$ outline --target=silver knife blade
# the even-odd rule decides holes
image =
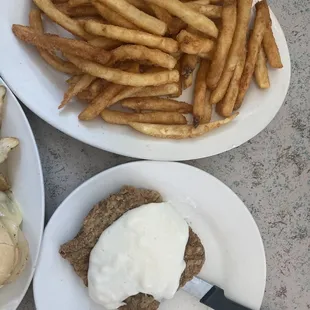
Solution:
[[[199,278],[195,277],[191,280],[192,281],[187,282],[185,286],[181,288],[191,295],[194,296],[200,300],[202,299],[202,297],[214,286]]]

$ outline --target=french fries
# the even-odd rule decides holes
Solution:
[[[99,1],[112,9],[122,15],[122,16],[136,25],[140,28],[157,35],[164,35],[167,30],[167,24],[156,18],[145,13],[129,3],[125,0],[97,0]]]
[[[153,86],[176,82],[180,81],[179,80],[179,73],[177,70],[173,70],[169,71],[167,70],[155,73],[132,73],[113,68],[106,67],[96,63],[74,56],[70,54],[64,54],[68,59],[84,72],[94,76],[100,78],[104,79],[110,82],[117,83],[122,85],[137,86]]]
[[[126,60],[135,60],[139,62],[146,61],[154,65],[159,66],[164,68],[173,69],[176,65],[177,61],[174,57],[159,50],[155,49],[151,49],[141,45],[124,45],[115,49],[111,52],[112,56],[109,65],[112,65],[118,62]]]
[[[187,122],[185,117],[181,113],[175,112],[158,112],[136,113],[121,112],[119,111],[105,110],[100,113],[103,120],[107,122],[112,124],[127,125],[132,122],[144,123],[163,124],[186,124]]]
[[[254,73],[256,82],[258,86],[262,89],[266,89],[270,87],[270,84],[268,71],[266,57],[263,47],[261,47],[259,51],[256,64]]]
[[[123,17],[123,16],[116,12],[111,9],[100,2],[96,1],[92,1],[93,6],[94,6],[102,17],[108,22],[113,25],[124,27],[130,29],[138,29],[138,27]]]
[[[268,16],[268,7],[265,6],[263,2],[259,2],[255,5],[256,7],[256,14],[255,18],[254,27],[249,39],[247,57],[243,73],[240,82],[239,91],[237,99],[235,105],[235,109],[237,109],[241,106],[246,93],[251,81],[255,68],[259,51],[261,47],[261,44],[267,27],[268,19],[265,17]]]
[[[84,121],[92,120],[99,116],[108,123],[129,126],[138,131],[150,136],[169,139],[181,139],[198,137],[233,120],[238,115],[232,112],[240,107],[253,77],[260,89],[268,89],[271,85],[268,74],[267,59],[273,69],[283,67],[277,44],[272,32],[272,24],[269,10],[266,0],[260,0],[256,5],[256,14],[253,32],[247,37],[253,0],[63,0],[33,0],[40,10],[32,9],[29,16],[30,27],[13,24],[12,30],[19,39],[35,46],[44,60],[57,70],[72,75],[67,81],[68,87],[59,108],[63,108],[75,96],[85,102],[85,108],[79,115],[79,120]],[[44,33],[41,13],[45,15],[80,39],[70,39],[51,34]],[[193,104],[160,97],[179,97],[184,89],[194,84]],[[211,122],[214,103],[216,112],[225,119]],[[194,124],[188,123],[183,114],[192,114]],[[0,186],[8,186],[0,177]],[[196,77],[194,73],[198,63],[200,63]],[[113,105],[118,103],[115,109],[108,109]],[[126,108],[129,112],[117,111]],[[59,56],[58,51],[63,55],[64,59]]]
[[[73,20],[63,13],[58,10],[53,3],[49,0],[33,0],[36,5],[52,20],[54,21],[70,32],[78,36],[87,40],[92,38],[92,36],[85,31],[80,25],[78,22]]]
[[[136,97],[123,100],[121,103],[123,107],[131,109],[136,112],[147,111],[152,111],[173,112],[177,112],[187,114],[192,112],[193,106],[187,103],[183,102],[176,101],[176,100],[160,98],[146,97],[139,98]]]
[[[81,73],[81,70],[71,63],[62,59],[54,54],[41,48],[38,48],[39,53],[42,58],[43,59],[51,66],[58,71],[63,72],[69,74],[76,74]],[[29,23],[31,28],[37,32],[44,35],[44,31],[41,17],[41,13],[40,11],[36,9],[32,9],[30,12],[29,17]]]
[[[62,108],[69,103],[70,100],[79,93],[87,88],[96,78],[93,76],[86,74],[85,75],[81,75],[79,81],[76,82],[78,83],[72,84],[69,87],[69,88],[64,95],[64,97],[61,103],[58,108],[60,109]]]
[[[234,72],[236,66],[239,61],[245,47],[247,31],[251,15],[252,0],[239,0],[237,8],[237,22],[232,43],[229,52],[228,58],[225,64],[224,70],[218,83],[216,87],[213,91],[211,95],[211,104],[215,104],[221,101],[224,97],[227,91],[229,84]]]
[[[36,31],[30,28],[30,27],[13,24],[12,30],[16,37],[25,42],[36,46],[43,49],[53,52],[56,50],[58,50],[64,53],[70,53],[76,56],[82,57],[86,59],[92,60],[102,64],[106,64],[110,58],[110,53],[105,51],[101,48],[95,47],[83,41],[73,39],[63,38],[55,35],[45,34],[40,34]]]
[[[228,117],[232,114],[238,94],[239,90],[239,85],[240,81],[244,68],[246,58],[246,54],[244,50],[243,55],[238,64],[237,65],[232,78],[229,85],[227,92],[224,97],[223,100],[216,104],[216,112],[220,115],[224,117]]]
[[[168,0],[170,1],[162,0],[145,0],[145,2],[154,4],[167,10],[171,14],[178,17],[186,23],[206,34],[212,37],[217,38],[218,34],[218,30],[213,21],[212,21],[205,16],[188,7],[187,5],[177,0]]]
[[[104,36],[111,39],[118,40],[124,42],[137,44],[144,45],[150,47],[159,49],[169,53],[173,53],[178,51],[178,43],[174,40],[170,38],[162,37],[151,34],[141,31],[137,30],[133,30],[111,25],[106,25],[98,23],[93,21],[90,21],[85,24],[85,29],[90,33],[95,35]]]
[[[196,79],[195,86],[194,94],[193,113],[193,121],[194,127],[197,127],[200,123],[203,118],[205,113],[206,97],[207,86],[206,85],[206,77],[208,72],[209,66],[209,61],[205,60],[202,60],[199,67]]]
[[[197,55],[207,53],[213,50],[215,46],[215,44],[212,40],[195,35],[185,30],[182,30],[177,36],[176,38],[180,45],[180,47],[181,51],[187,54],[192,54]]]
[[[275,40],[272,30],[272,23],[268,6],[266,0],[262,1],[264,7],[268,10],[268,14],[266,17],[268,20],[267,28],[266,29],[263,40],[263,46],[268,59],[268,61],[271,67],[276,68],[282,68],[283,66],[281,58],[278,47]]]
[[[157,138],[170,139],[182,139],[198,137],[203,135],[212,130],[220,127],[232,121],[237,115],[237,113],[230,117],[223,120],[213,122],[205,124],[200,125],[196,128],[190,125],[169,125],[151,124],[147,124],[135,122],[129,123],[129,126],[138,131],[147,135],[152,136]]]
[[[217,18],[221,18],[222,14],[222,8],[221,6],[205,4],[196,3],[195,1],[191,2],[186,3],[187,6],[204,15],[210,18],[216,19]]]
[[[220,32],[218,40],[212,61],[210,66],[210,70],[207,77],[207,86],[211,89],[215,89],[218,83],[223,71],[232,42],[235,30],[236,25],[237,13],[237,0],[224,0],[222,16],[222,28]]]

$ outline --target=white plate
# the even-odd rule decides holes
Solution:
[[[80,103],[72,103],[63,111],[58,111],[57,107],[60,103],[67,86],[65,82],[67,76],[52,69],[40,58],[35,48],[17,40],[12,33],[11,28],[13,23],[28,25],[28,14],[31,7],[31,1],[16,0],[14,1],[3,1],[0,13],[0,26],[2,38],[0,42],[0,72],[16,95],[35,113],[54,127],[73,137],[98,148],[123,155],[144,159],[163,160],[187,160],[211,156],[224,152],[240,145],[252,138],[265,128],[274,117],[280,108],[285,98],[289,85],[291,67],[289,53],[284,34],[275,16],[271,12],[274,33],[279,47],[284,65],[283,70],[270,70],[271,89],[264,91],[260,90],[253,84],[240,111],[240,115],[231,124],[211,132],[204,137],[179,141],[157,139],[143,135],[125,126],[108,125],[99,119],[91,122],[79,122],[77,116],[84,106]],[[192,97],[192,90],[187,90],[180,99],[191,103]],[[54,26],[48,30],[58,32],[59,28]]]
[[[81,227],[83,220],[94,204],[111,194],[118,191],[125,184],[157,190],[161,193],[164,199],[180,203],[179,210],[201,239],[206,251],[206,262],[201,272],[200,276],[224,289],[228,297],[253,309],[260,309],[265,287],[266,273],[266,264],[263,243],[258,229],[249,211],[238,197],[227,187],[217,179],[201,170],[180,163],[154,162],[145,161],[126,164],[105,171],[90,179],[75,190],[60,206],[56,211],[47,226],[45,231],[40,258],[34,281],[34,292],[37,310],[86,310],[96,310],[103,309],[93,303],[88,296],[87,290],[68,262],[61,257],[58,252],[60,245],[73,238],[78,232]],[[190,309],[206,309],[183,291],[179,291],[173,299],[162,304],[159,310]]]
[[[17,281],[0,289],[0,310],[13,310],[17,308],[28,288],[32,278],[36,265],[43,231],[44,221],[44,186],[41,165],[39,155],[34,137],[31,128],[25,115],[17,100],[7,87],[5,106],[5,112],[1,136],[9,136],[16,137],[20,140],[20,144],[16,149],[11,152],[7,162],[8,174],[9,179],[12,185],[12,191],[21,208],[23,215],[22,229],[29,243],[30,251],[30,259],[26,268]],[[3,82],[0,78],[0,86]]]

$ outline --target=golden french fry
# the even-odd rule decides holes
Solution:
[[[177,0],[168,0],[170,1],[162,0],[145,0],[146,3],[151,3],[159,6],[167,10],[171,14],[178,17],[186,23],[199,30],[206,34],[216,38],[218,35],[218,30],[213,21],[201,14],[190,8],[185,4]]]
[[[78,83],[72,84],[71,84],[66,92],[65,91],[64,97],[61,103],[58,108],[59,109],[63,108],[64,106],[68,104],[71,99],[79,93],[87,88],[87,87],[97,78],[90,75],[86,74],[85,75],[81,75],[79,81],[76,82]]]
[[[68,52],[76,56],[91,60],[104,64],[108,62],[111,56],[109,52],[107,52],[101,48],[95,47],[91,45],[86,42],[79,40],[65,38],[59,37],[55,35],[45,34],[41,34],[34,30],[29,27],[20,25],[13,24],[12,30],[16,37],[23,41],[27,43],[52,52],[56,50],[59,50],[64,53]]]
[[[181,72],[181,59],[179,59],[176,64],[175,69],[178,70],[180,77],[178,84],[178,90],[175,94],[171,95],[170,96],[170,97],[175,98],[177,98],[181,96],[183,91],[182,83]]]
[[[230,117],[223,120],[213,122],[205,124],[200,125],[196,128],[190,125],[168,125],[152,124],[136,123],[138,122],[129,123],[129,126],[140,132],[154,137],[168,139],[182,139],[198,137],[205,134],[210,131],[214,129],[218,128],[232,121],[238,114],[238,112]]]
[[[185,54],[182,56],[181,63],[181,75],[185,77],[186,79],[189,75],[193,74],[192,73],[195,69],[199,59],[197,55],[193,55]]]
[[[121,102],[122,106],[136,111],[137,112],[149,110],[150,111],[175,112],[184,113],[184,114],[191,113],[193,106],[187,103],[174,100],[161,98],[145,97],[139,98],[136,97],[132,98],[126,99]]]
[[[158,86],[151,86],[145,87],[142,89],[134,93],[134,97],[148,97],[165,96],[172,95],[178,92],[179,91],[179,87],[178,83],[169,83],[167,84],[166,84]]]
[[[246,43],[246,39],[247,31],[251,15],[252,0],[239,0],[237,8],[237,22],[232,43],[230,48],[229,53],[223,72],[219,81],[216,87],[213,91],[211,95],[211,103],[215,104],[219,102],[223,99],[225,95],[237,64],[242,56]]]
[[[50,52],[40,48],[38,48],[39,53],[42,58],[50,65],[55,69],[58,71],[63,72],[69,74],[76,74],[81,73],[81,70],[76,67],[76,66],[69,62],[64,60]],[[35,31],[41,34],[45,33],[44,32],[43,25],[41,17],[41,13],[40,11],[36,9],[32,9],[30,12],[29,17],[29,23],[31,28]]]
[[[209,18],[221,18],[222,14],[222,8],[221,6],[206,4],[202,4],[193,2],[190,2],[186,3],[187,6],[204,15]]]
[[[93,46],[102,48],[109,51],[110,50],[118,47],[122,45],[122,42],[115,40],[110,39],[103,37],[99,37],[88,41],[88,43],[92,45]]]
[[[58,10],[69,17],[75,17],[73,18],[84,17],[98,17],[100,16],[98,12],[94,6],[90,5],[84,5],[73,7],[69,6],[69,4],[67,3],[56,4],[57,11]]]
[[[267,26],[268,20],[265,16],[268,16],[268,8],[262,2],[258,2],[255,6],[256,6],[256,14],[255,18],[254,27],[249,39],[248,46],[248,51],[245,65],[243,73],[240,82],[238,97],[237,98],[234,109],[238,109],[242,104],[246,93],[250,85],[251,80],[254,72],[258,56],[259,50],[260,50],[265,31]]]
[[[98,1],[92,1],[92,3],[102,17],[111,24],[114,25],[130,29],[138,29],[138,27],[123,17],[123,16],[116,12],[111,9],[107,6]]]
[[[151,49],[141,45],[124,45],[115,49],[111,52],[112,56],[110,61],[108,65],[112,65],[120,61],[129,60],[143,61],[147,61],[153,64],[164,68],[173,69],[177,62],[175,58],[170,55],[163,52],[157,49]]]
[[[205,124],[210,122],[211,121],[213,108],[212,104],[210,102],[210,98],[211,92],[208,88],[206,91],[205,98],[205,109],[204,114],[200,122],[200,124]]]
[[[167,70],[155,73],[133,73],[120,70],[119,69],[106,67],[96,63],[66,53],[65,56],[73,63],[84,72],[96,77],[98,77],[117,84],[133,86],[155,86],[179,81],[179,72],[176,70]]]
[[[80,77],[80,75],[75,75],[66,80],[66,83],[70,85],[71,84],[75,84],[79,81]]]
[[[213,90],[217,85],[223,72],[223,71],[232,42],[235,30],[237,17],[237,4],[236,0],[224,0],[222,16],[222,28],[220,32],[218,40],[212,61],[210,66],[210,70],[207,77],[207,86]]]
[[[70,7],[74,7],[83,5],[90,4],[90,0],[69,0],[68,3],[68,4]]]
[[[80,25],[78,22],[73,20],[69,17],[63,13],[58,10],[53,3],[49,0],[34,0],[34,2],[48,17],[67,30],[76,35],[85,39],[90,39],[92,36],[87,33]]]
[[[105,121],[112,124],[127,125],[132,122],[144,123],[163,124],[186,124],[187,122],[185,117],[181,113],[175,112],[158,112],[136,113],[130,113],[126,112],[114,111],[106,109],[106,110],[102,111],[100,115]]]
[[[94,96],[98,95],[103,89],[105,87],[108,85],[108,82],[102,79],[96,79],[88,88],[91,94]]]
[[[180,45],[180,47],[181,51],[187,54],[192,54],[197,55],[201,53],[207,53],[211,51],[215,48],[215,42],[209,39],[197,36],[185,30],[182,30],[177,36],[176,38]]]
[[[129,3],[125,0],[97,0],[99,1],[112,9],[122,15],[122,16],[136,25],[140,28],[157,35],[164,35],[167,30],[167,24],[156,18],[145,13]]]
[[[216,110],[218,114],[224,117],[228,117],[232,114],[237,97],[238,96],[240,80],[243,72],[246,58],[246,54],[245,51],[242,57],[237,65],[232,78],[229,85],[227,92],[224,97],[222,101],[218,102],[216,106]]]
[[[106,25],[91,21],[90,21],[85,24],[85,29],[90,33],[97,35],[124,42],[137,44],[144,45],[150,47],[159,49],[169,53],[174,53],[178,51],[178,42],[170,38],[162,37],[147,33],[142,31],[129,29],[111,25]]]
[[[152,9],[143,1],[145,0],[128,0],[126,1],[140,10],[150,15],[154,14],[153,13]]]
[[[271,67],[276,68],[282,68],[283,66],[281,58],[278,47],[275,40],[272,29],[272,21],[270,17],[270,14],[268,6],[266,0],[262,0],[263,4],[268,10],[268,14],[266,17],[268,20],[267,28],[266,29],[263,40],[263,46],[269,63]]]
[[[206,78],[209,68],[209,61],[205,60],[202,60],[199,67],[195,83],[194,97],[193,110],[193,121],[194,127],[197,127],[200,123],[204,116],[205,111],[206,99],[206,93],[207,89],[206,82]]]
[[[182,77],[182,82],[183,88],[184,90],[192,86],[193,82],[193,73],[192,73],[186,77]]]
[[[266,89],[270,87],[270,84],[268,70],[267,66],[266,57],[263,47],[261,47],[259,51],[257,60],[254,73],[256,82],[258,86],[262,89]]]
[[[95,21],[101,23],[108,23],[100,16],[94,16],[88,17],[90,16],[85,17],[85,16],[83,17],[74,17],[73,19],[79,22],[80,25],[84,28],[86,21],[93,20],[91,21]],[[89,39],[88,41],[90,41]]]

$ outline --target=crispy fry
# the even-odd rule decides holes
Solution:
[[[55,35],[47,34],[40,34],[35,31],[29,27],[13,24],[12,29],[13,33],[20,39],[28,43],[49,51],[52,52],[55,50],[59,50],[64,53],[70,53],[80,57],[98,62],[102,64],[106,64],[110,58],[110,53],[100,48],[92,46],[86,42],[78,40],[59,37]]]
[[[158,19],[145,13],[129,3],[124,0],[98,0],[102,3],[109,7],[113,10],[117,12],[140,28],[157,35],[164,35],[167,30],[167,26],[165,23]]]
[[[64,14],[70,17],[91,17],[89,16],[95,17],[100,16],[97,10],[91,5],[83,5],[75,7],[71,7],[68,3],[57,4],[56,7],[57,9]]]
[[[257,60],[255,68],[255,79],[258,86],[262,89],[266,89],[270,87],[270,84],[268,70],[267,66],[266,57],[263,47],[261,47],[259,51]]]
[[[182,30],[177,36],[176,38],[180,45],[180,47],[181,51],[187,54],[193,54],[195,55],[207,53],[213,50],[215,46],[215,42],[209,39],[197,36],[185,30]]]
[[[238,114],[236,113],[230,117],[223,120],[213,122],[205,124],[200,125],[196,128],[190,125],[170,125],[150,124],[146,124],[134,122],[135,123],[128,123],[131,127],[140,132],[154,137],[168,139],[179,139],[192,138],[197,137],[203,135],[212,130],[220,127],[232,121]]]
[[[71,63],[60,58],[52,53],[40,48],[38,48],[39,53],[44,60],[55,69],[58,71],[63,72],[69,74],[76,74],[81,73],[81,70]],[[43,25],[41,17],[41,13],[40,11],[36,9],[32,9],[30,12],[29,17],[29,23],[31,28],[35,31],[41,34],[45,33],[44,32]]]
[[[243,73],[240,82],[238,97],[237,98],[234,109],[238,109],[242,104],[243,100],[248,89],[254,72],[256,63],[257,61],[258,55],[267,25],[268,21],[269,20],[265,17],[268,16],[268,8],[261,2],[256,3],[256,13],[253,31],[250,36],[248,46],[248,52],[246,61]]]
[[[178,51],[178,44],[175,40],[150,34],[142,31],[137,30],[133,30],[111,25],[106,25],[90,21],[86,23],[85,28],[89,33],[91,33],[124,42],[137,44],[144,45],[150,47],[159,49],[169,53],[173,53]]]
[[[184,90],[192,86],[193,82],[193,74],[192,72],[189,76],[185,77],[183,77],[183,81],[182,82],[183,88]]]
[[[92,95],[93,94],[95,96],[99,94],[100,90],[101,92],[103,88],[107,86],[108,82],[102,79],[96,79],[95,81],[91,83],[91,84],[88,88]]]
[[[179,80],[179,73],[177,70],[173,70],[169,71],[167,70],[156,73],[132,73],[123,71],[118,69],[110,68],[101,65],[72,55],[66,54],[66,57],[72,62],[79,68],[86,73],[106,80],[115,83],[123,85],[136,86],[153,86],[176,82],[180,81]]]
[[[61,103],[58,108],[59,109],[63,108],[64,106],[68,104],[71,99],[79,93],[87,88],[96,78],[90,75],[86,74],[85,75],[81,75],[79,81],[75,84],[71,84],[66,92],[65,91],[64,97]]]
[[[195,83],[194,99],[193,108],[193,121],[194,127],[197,127],[200,123],[204,116],[205,111],[206,97],[207,86],[206,85],[206,78],[209,68],[209,61],[205,60],[202,60],[198,71]]]
[[[130,29],[138,29],[138,27],[123,17],[123,16],[116,12],[111,9],[107,6],[98,1],[92,1],[92,3],[102,17],[107,20],[110,24]]]
[[[92,45],[93,46],[102,48],[109,51],[110,50],[118,47],[122,45],[122,42],[115,40],[110,39],[103,37],[99,37],[88,41],[88,43]]]
[[[75,17],[74,20],[78,21],[80,25],[84,28],[86,22],[90,20],[91,20],[101,23],[106,23],[106,22],[101,16],[95,17],[97,16],[91,17],[87,17],[83,16],[85,17]]]
[[[148,97],[163,96],[172,95],[179,91],[179,87],[177,83],[171,83],[167,84],[158,86],[153,86],[145,87],[141,90],[137,91],[134,95],[136,97]]]
[[[201,4],[193,2],[189,2],[185,4],[187,5],[187,6],[204,15],[209,18],[215,18],[213,19],[220,18],[221,18],[222,14],[222,8],[221,6],[205,4]]]
[[[69,6],[71,7],[82,6],[80,5],[90,4],[90,0],[69,0],[68,3]]]
[[[73,20],[58,10],[53,3],[49,0],[34,0],[34,2],[48,17],[67,30],[76,35],[85,39],[90,39],[92,36],[85,32],[85,30],[80,26],[78,22]]]
[[[185,117],[181,113],[175,112],[157,112],[137,113],[119,112],[121,111],[103,110],[100,115],[103,119],[107,122],[112,124],[127,125],[131,122],[145,123],[162,124],[186,124],[187,122]]]
[[[145,0],[145,2],[155,4],[167,10],[171,14],[178,17],[188,24],[201,31],[206,34],[216,38],[218,35],[218,30],[213,21],[212,21],[203,15],[190,8],[185,4],[177,0],[168,0],[170,1],[162,0]]]
[[[141,45],[123,45],[113,50],[111,59],[108,65],[112,65],[120,61],[129,60],[143,61],[147,61],[153,64],[164,68],[173,69],[177,62],[175,58],[159,50],[155,49],[151,49]]]
[[[234,72],[236,66],[239,61],[242,54],[244,50],[246,42],[246,36],[251,14],[252,0],[239,0],[237,8],[237,22],[235,31],[233,39],[225,66],[223,72],[219,81],[216,87],[213,91],[211,95],[211,104],[219,103],[224,97],[228,88],[229,84]]]
[[[136,98],[132,98],[126,99],[121,102],[122,106],[137,111],[135,112],[148,111],[152,111],[173,112],[177,112],[186,114],[192,112],[192,108],[193,106],[187,103],[183,102],[176,101],[176,100],[160,98],[146,97],[139,98],[135,97]]]
[[[193,74],[192,73],[195,69],[199,59],[197,55],[193,55],[185,54],[182,56],[181,63],[181,75],[185,77],[186,79],[189,75]]]
[[[152,9],[143,1],[145,0],[128,0],[126,1],[140,10],[150,15],[154,14],[153,13]]]
[[[266,0],[263,0],[263,5],[268,9],[268,13],[267,17],[268,21],[267,27],[264,35],[263,42],[263,46],[269,63],[271,67],[276,68],[282,68],[283,66],[281,58],[278,47],[275,40],[272,29],[272,21],[270,17],[270,14],[268,6]]]
[[[178,91],[175,93],[169,96],[172,98],[177,98],[181,96],[183,91],[182,83],[181,72],[181,60],[179,59],[176,64],[175,69],[178,70],[180,77],[178,84],[177,82],[178,86]]]
[[[232,114],[237,97],[238,96],[240,80],[243,72],[246,58],[246,54],[245,51],[242,57],[237,65],[226,94],[225,95],[222,101],[218,102],[216,106],[216,110],[218,114],[224,117],[228,117]]]
[[[80,77],[80,75],[75,75],[66,80],[66,83],[70,85],[71,84],[75,84],[79,81]]]
[[[205,124],[210,122],[212,117],[212,112],[213,108],[211,103],[210,102],[210,98],[211,92],[208,88],[206,91],[205,98],[205,109],[204,114],[200,122],[200,124]]]
[[[212,89],[216,87],[222,74],[229,51],[233,38],[236,25],[237,13],[237,4],[236,0],[225,0],[224,2],[222,16],[222,26],[214,54],[214,58],[213,58],[210,66],[210,70],[207,77],[207,86]]]

